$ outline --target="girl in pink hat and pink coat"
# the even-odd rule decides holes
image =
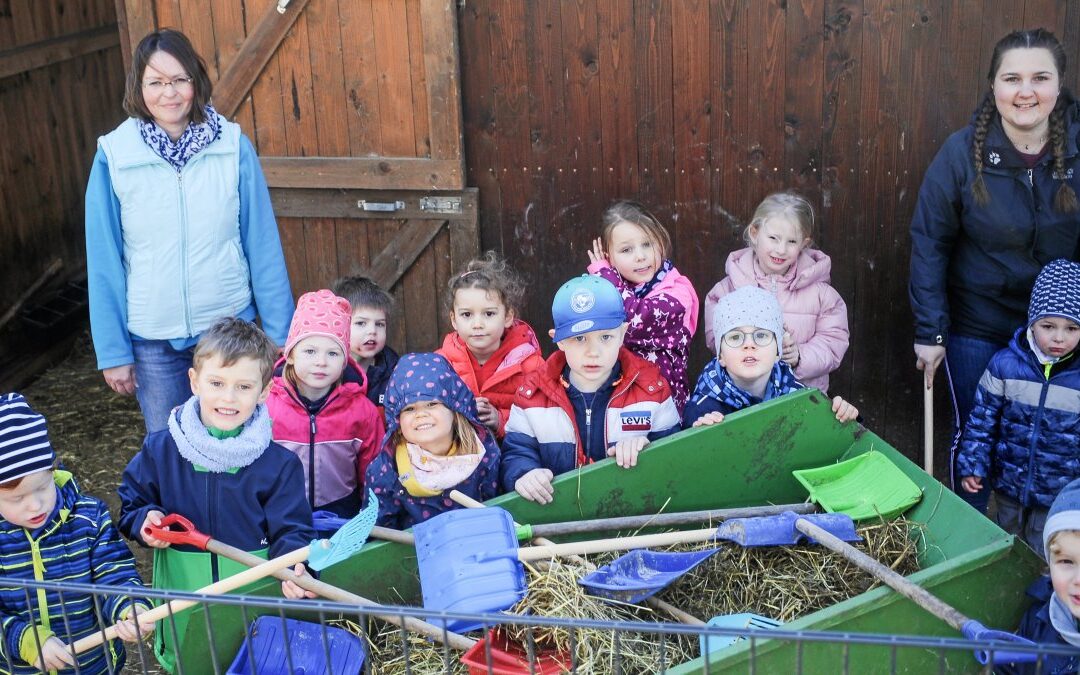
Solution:
[[[325,289],[301,295],[291,324],[283,356],[276,365],[267,404],[271,416],[274,441],[297,454],[304,465],[305,487],[312,510],[325,510],[346,518],[356,515],[361,505],[364,472],[382,443],[384,426],[376,408],[366,397],[367,385],[364,373],[349,353],[352,312],[349,302]]]

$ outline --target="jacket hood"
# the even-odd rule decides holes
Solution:
[[[432,353],[411,353],[401,357],[391,376],[386,388],[384,402],[386,429],[385,438],[387,443],[399,428],[399,416],[403,408],[415,402],[437,400],[454,412],[464,415],[484,438],[483,425],[479,420],[475,396],[443,356]]]
[[[785,274],[775,278],[778,286],[793,291],[809,287],[817,283],[831,283],[831,258],[819,249],[805,248],[800,253],[795,262]],[[768,289],[771,285],[770,276],[762,270],[756,259],[755,251],[748,247],[730,253],[725,264],[725,272],[733,280],[735,288],[746,285],[755,285]]]

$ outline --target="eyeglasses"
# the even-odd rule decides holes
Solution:
[[[164,93],[167,87],[171,86],[176,91],[185,91],[191,87],[193,80],[189,77],[178,77],[171,80],[152,80],[144,82],[142,87],[152,93],[159,94]]]
[[[755,345],[759,347],[764,347],[773,343],[775,339],[774,335],[771,331],[761,329],[750,332],[746,332],[738,330],[733,330],[724,334],[722,338],[724,344],[731,348],[737,348],[742,347],[745,342],[747,337],[751,337]]]

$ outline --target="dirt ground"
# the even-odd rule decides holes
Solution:
[[[74,473],[83,492],[105,500],[115,521],[119,508],[119,499],[116,491],[127,462],[139,451],[145,431],[142,417],[134,397],[121,396],[110,390],[97,369],[88,332],[80,337],[68,358],[47,371],[38,379],[22,391],[33,408],[45,416],[50,439],[66,468]],[[129,659],[123,673],[158,673],[157,664],[147,651],[145,669],[138,655],[129,650]],[[140,574],[148,583],[151,578],[151,554],[146,548],[128,543],[135,556]]]

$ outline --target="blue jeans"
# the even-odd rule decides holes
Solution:
[[[167,428],[169,413],[192,396],[188,371],[192,366],[194,348],[176,351],[167,340],[132,340],[136,382],[136,396],[143,414],[148,434]]]
[[[946,367],[946,377],[950,390],[954,413],[954,438],[950,452],[950,471],[954,490],[963,499],[982,513],[986,513],[991,490],[988,478],[984,480],[982,490],[974,494],[966,492],[959,484],[959,476],[955,476],[955,463],[963,429],[970,415],[979,381],[993,355],[1006,345],[975,338],[958,335],[951,335],[947,347],[945,363]]]

